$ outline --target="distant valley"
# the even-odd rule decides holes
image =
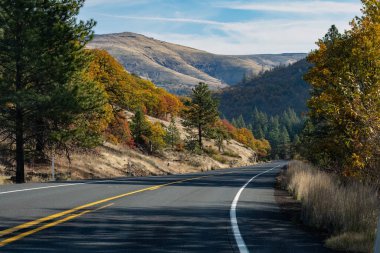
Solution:
[[[127,33],[96,35],[94,39],[89,45],[90,48],[97,48],[106,50],[120,62],[128,72],[135,74],[152,81],[157,85],[177,94],[187,94],[194,86],[200,82],[205,82],[214,90],[238,84],[246,77],[252,77],[263,71],[269,70],[276,66],[293,64],[299,60],[305,58],[306,54],[298,53],[281,54],[249,55],[238,56],[218,55],[195,49],[166,42],[161,41],[138,34],[126,32]]]

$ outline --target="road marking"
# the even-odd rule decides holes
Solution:
[[[58,185],[50,186],[40,187],[24,189],[9,191],[4,192],[0,192],[0,195],[5,194],[13,193],[18,192],[30,191],[42,189],[54,188],[68,186],[79,185],[86,184],[84,183],[71,183],[73,184],[68,184]]]
[[[121,181],[119,180],[100,180],[98,181],[92,181],[81,183],[77,183],[63,184],[59,185],[47,186],[32,188],[23,189],[17,190],[13,190],[4,192],[0,192],[0,195],[5,194],[20,192],[37,190],[44,189],[62,187],[73,186],[87,184],[101,183],[102,182]]]
[[[40,231],[47,228],[58,225],[68,220],[70,220],[80,216],[88,212],[89,211],[84,211],[79,215],[71,213],[78,211],[83,209],[115,200],[134,194],[151,190],[156,190],[162,187],[203,178],[215,176],[218,174],[202,176],[180,180],[164,184],[158,185],[153,186],[130,192],[118,195],[97,201],[93,202],[64,211],[32,221],[10,228],[0,231],[0,237],[2,237],[23,229],[25,229],[39,224],[48,221],[70,214],[72,215],[57,221],[43,225],[40,227],[24,232],[20,234],[4,240],[0,242],[0,247]]]
[[[2,247],[8,244],[21,239],[28,236],[36,233],[54,226],[56,226],[63,223],[81,216],[88,213],[97,211],[108,207],[113,205],[115,203],[110,203],[110,204],[103,206],[100,207],[96,209],[83,211],[77,214],[73,214],[62,219],[49,223],[37,228],[25,232],[9,238],[0,242],[0,247]]]
[[[242,186],[236,195],[232,203],[230,210],[230,219],[233,232],[236,243],[238,247],[240,253],[249,253],[249,251],[241,234],[240,231],[238,224],[236,212],[237,204],[239,200],[240,196],[243,191],[248,185],[251,182],[256,178],[272,170],[281,166],[282,165],[279,165],[258,174],[250,179],[246,184]]]
[[[227,172],[209,175],[202,176],[180,180],[171,182],[166,184],[156,185],[138,190],[118,195],[97,201],[93,202],[64,211],[32,221],[10,228],[0,231],[0,237],[2,237],[18,231],[32,227],[44,222],[50,221],[61,217],[70,214],[70,215],[59,220],[54,221],[33,229],[21,233],[12,237],[0,241],[0,247],[36,233],[42,230],[55,226],[83,215],[87,213],[102,209],[110,205],[103,206],[97,209],[83,211],[77,214],[72,214],[83,209],[115,200],[131,195],[136,194],[141,192],[157,190],[163,187],[180,183],[199,179],[204,178],[227,174],[235,173],[235,171],[230,171],[232,172]],[[50,188],[55,187],[60,187],[72,185],[79,185],[99,182],[116,181],[114,180],[105,180],[99,181],[85,183],[65,184],[63,185],[43,187],[20,190],[17,191],[22,191],[42,189]],[[256,176],[264,174],[262,173]],[[13,192],[18,192],[16,191],[10,191]]]

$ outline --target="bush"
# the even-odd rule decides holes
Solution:
[[[373,247],[373,241],[367,238],[374,238],[376,229],[379,206],[376,188],[356,182],[341,182],[337,176],[320,171],[304,162],[294,161],[289,164],[288,170],[285,175],[285,182],[289,191],[302,203],[302,219],[305,224],[321,229],[326,230],[332,235],[327,241],[327,246],[339,249],[345,245],[345,250],[354,250],[362,252],[366,252]],[[350,244],[344,243],[349,238]]]
[[[238,154],[230,150],[224,150],[224,153],[223,151],[222,155],[231,157],[236,158],[240,158],[242,157]]]
[[[229,160],[222,156],[220,155],[216,154],[211,156],[212,158],[213,159],[223,164],[228,164]]]

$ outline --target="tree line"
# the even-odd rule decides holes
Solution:
[[[274,159],[291,159],[298,153],[296,148],[300,141],[300,135],[305,119],[297,114],[291,107],[279,115],[270,115],[255,108],[247,121],[241,114],[238,118],[233,118],[231,122],[235,127],[243,127],[247,128],[254,133],[257,139],[265,139],[269,141],[271,148],[271,150],[269,158]]]

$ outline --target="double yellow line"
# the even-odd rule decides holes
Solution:
[[[21,230],[31,229],[12,236],[4,240],[0,241],[0,247],[4,246],[28,236],[49,228],[53,227],[68,221],[79,217],[90,212],[98,211],[99,210],[113,205],[113,203],[107,204],[106,203],[128,196],[146,191],[150,191],[157,190],[163,187],[188,181],[215,176],[213,175],[206,175],[172,182],[164,184],[158,185],[153,186],[130,192],[118,195],[90,203],[48,216],[13,227],[0,231],[0,238],[14,233]],[[87,209],[102,204],[106,204],[106,205],[93,209],[85,210]],[[52,222],[44,224],[38,227],[34,228],[35,226],[49,221],[53,221]]]

